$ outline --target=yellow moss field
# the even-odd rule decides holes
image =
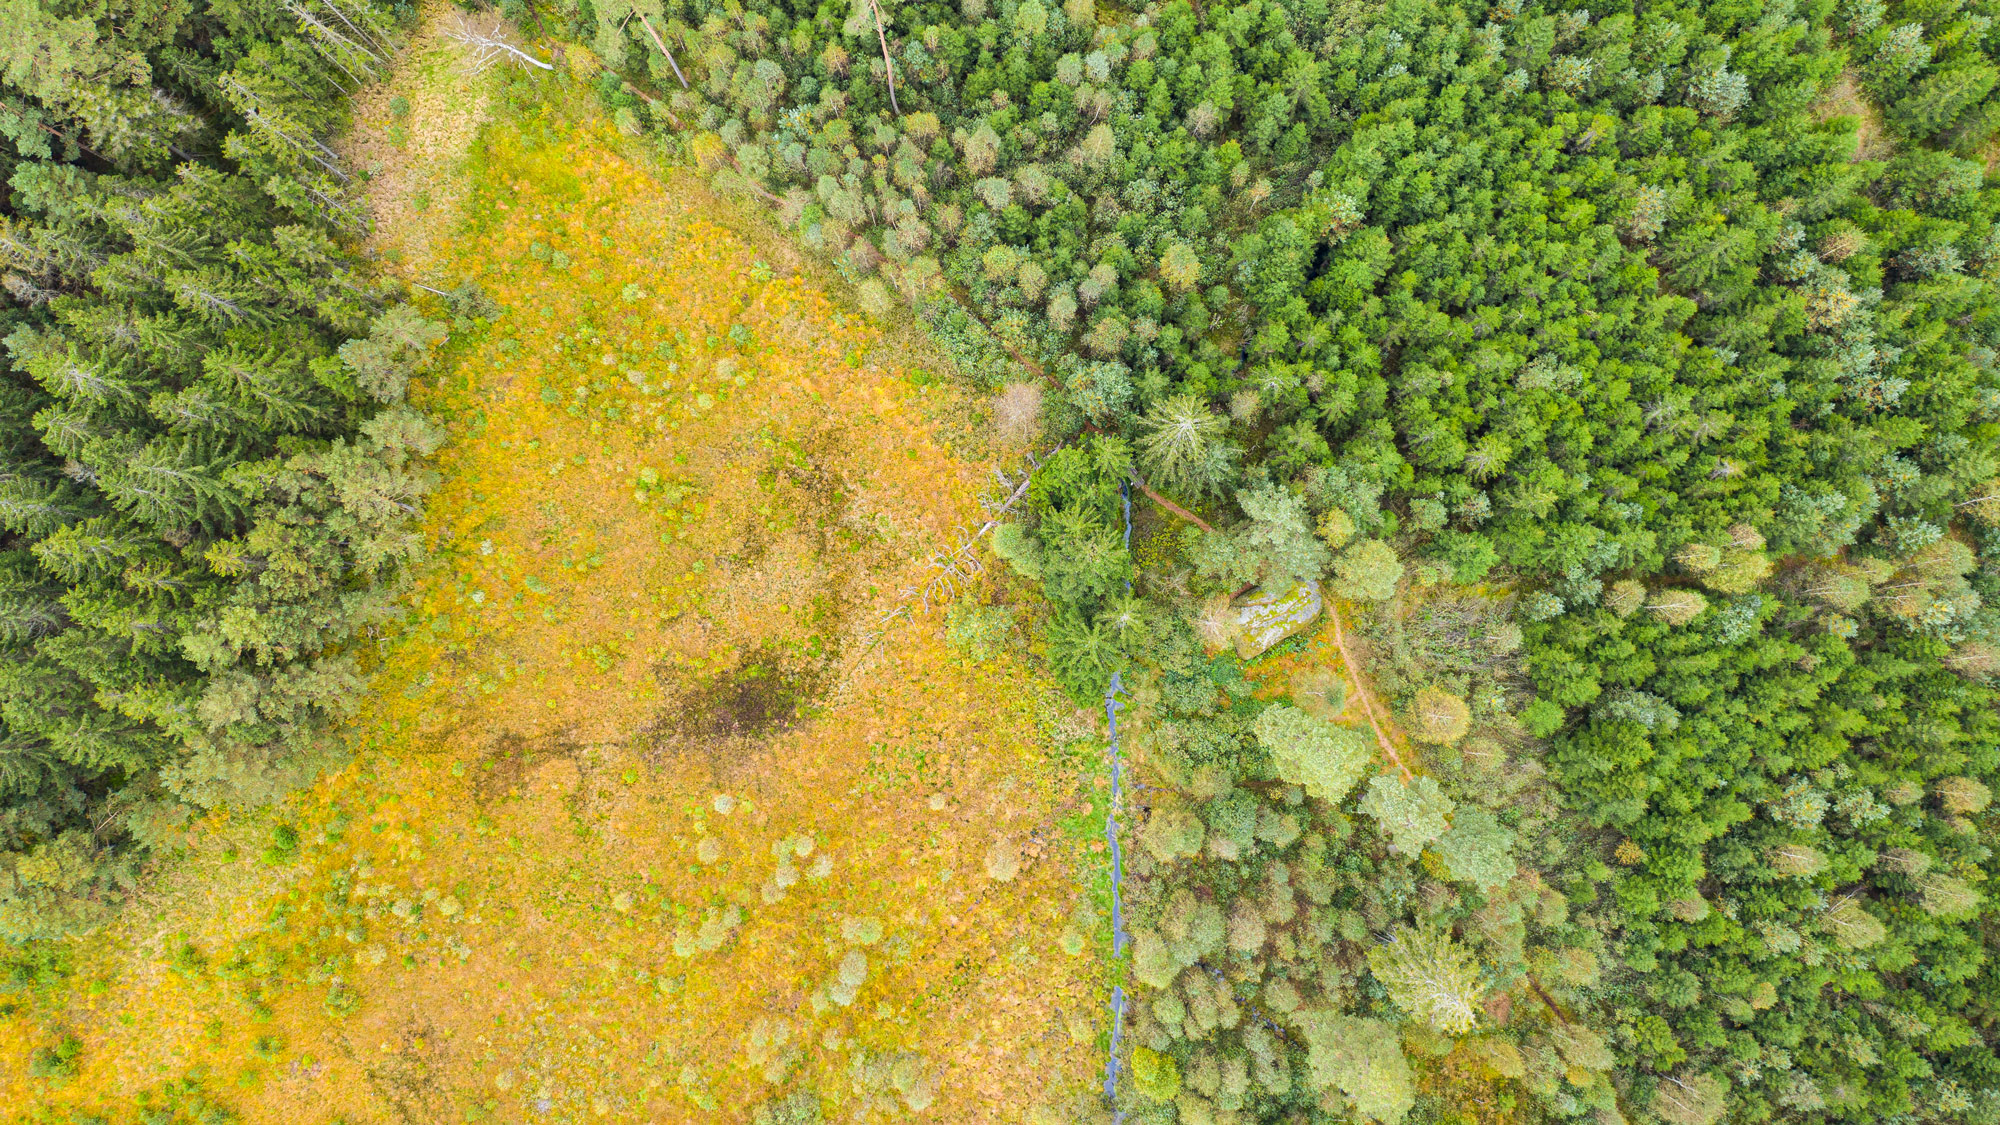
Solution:
[[[116,928],[78,950],[75,975],[0,1018],[0,1102],[35,1120],[75,1106],[130,1120],[141,1099],[166,1106],[185,1075],[250,1122],[743,1121],[772,1096],[809,1090],[832,1120],[1011,1121],[1089,1088],[1102,1068],[1104,922],[1082,889],[1105,863],[1085,829],[1101,821],[1099,742],[1055,749],[1052,693],[1011,655],[977,666],[943,641],[935,564],[983,520],[977,500],[992,470],[940,447],[939,420],[969,411],[949,387],[892,361],[881,333],[804,279],[771,269],[699,186],[621,157],[610,135],[545,114],[485,127],[463,193],[466,220],[410,268],[479,285],[493,307],[459,306],[455,336],[417,397],[450,431],[424,524],[432,559],[408,593],[408,622],[377,645],[375,683],[339,736],[352,760],[276,812],[203,821]],[[29,1053],[70,1034],[81,1043],[73,1077],[29,1077]]]

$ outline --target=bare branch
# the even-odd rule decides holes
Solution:
[[[1032,474],[1027,474],[1009,497],[993,514],[993,518],[988,520],[975,534],[974,538],[984,535],[1000,523],[1000,518],[1024,496],[1032,481]]]

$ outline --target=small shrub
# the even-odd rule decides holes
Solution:
[[[1012,606],[982,605],[960,602],[947,607],[945,632],[948,642],[972,660],[982,663],[995,659],[1005,650],[1013,630],[1017,612]]]
[[[1336,550],[1343,548],[1352,538],[1356,530],[1353,518],[1344,510],[1336,507],[1329,509],[1319,517],[1316,531],[1329,548]]]
[[[1132,1054],[1131,1065],[1134,1087],[1141,1095],[1154,1102],[1172,1102],[1181,1089],[1181,1076],[1173,1058],[1139,1046]]]
[[[867,315],[878,321],[886,319],[895,308],[895,302],[888,289],[880,278],[871,277],[860,283],[856,291],[857,302]]]
[[[1316,718],[1329,721],[1337,718],[1346,707],[1348,685],[1338,674],[1327,668],[1312,668],[1295,671],[1289,680],[1289,697],[1294,705]]]
[[[984,862],[985,869],[989,877],[1000,882],[1011,882],[1019,872],[1021,864],[1020,848],[1010,839],[1004,837],[995,841],[986,854]]]
[[[298,853],[300,839],[296,829],[289,825],[279,825],[272,832],[271,841],[262,854],[263,863],[274,865],[294,859]]]
[[[890,1084],[912,1113],[920,1113],[931,1105],[936,1095],[936,1080],[923,1068],[921,1058],[911,1053],[899,1059],[891,1069]]]
[[[802,1089],[764,1103],[756,1107],[751,1118],[753,1125],[817,1125],[824,1120],[819,1095],[812,1089]]]
[[[77,1071],[76,1062],[81,1053],[82,1043],[74,1036],[66,1035],[53,1046],[37,1047],[31,1055],[28,1068],[30,1076],[48,1079],[66,1079],[74,1077]]]
[[[857,949],[848,951],[837,965],[834,979],[827,989],[829,998],[837,1005],[845,1007],[853,1004],[860,988],[867,978],[868,962],[866,955]]]
[[[996,433],[1002,442],[1012,445],[1027,444],[1040,431],[1043,394],[1040,385],[1027,382],[1014,382],[1006,385],[993,401],[993,420]]]

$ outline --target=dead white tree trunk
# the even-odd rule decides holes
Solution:
[[[362,44],[378,52],[385,60],[394,53],[390,45],[379,40],[372,29],[365,30],[348,18],[347,14],[332,0],[321,0],[324,6],[331,10],[353,33]]]
[[[475,71],[483,71],[497,62],[510,61],[516,64],[551,71],[555,69],[553,65],[535,58],[513,43],[504,23],[497,19],[483,27],[468,20],[462,15],[457,18],[455,27],[445,33],[445,37],[472,50],[472,64]]]
[[[689,89],[689,84],[679,67],[672,53],[652,26],[643,13],[637,13],[642,25],[655,44],[662,52],[668,60],[683,89]]]
[[[895,93],[893,64],[887,44],[882,18],[877,0],[868,0],[870,9],[878,35],[885,64],[889,96],[892,104],[892,111],[900,118],[900,110]]]
[[[343,34],[305,8],[304,3],[290,3],[284,6],[303,26],[318,34],[321,38],[352,50],[374,62],[386,66],[389,60],[365,42],[360,42]]]

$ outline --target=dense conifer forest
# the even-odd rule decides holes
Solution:
[[[1065,1],[506,0],[459,25],[515,85],[584,83],[620,131],[768,209],[803,249],[833,261],[870,317],[915,317],[1032,461],[1032,480],[991,533],[996,604],[954,606],[948,633],[974,655],[1003,644],[1023,612],[1036,654],[1078,705],[1101,710],[1117,672],[1138,777],[1123,818],[1121,912],[1103,935],[1112,975],[1131,997],[1110,1050],[1114,1109],[1132,1123],[2000,1121],[1992,789],[2000,762],[2000,186],[2000,34],[1986,0],[1462,4],[1444,0]],[[402,397],[446,332],[360,255],[356,187],[329,148],[348,95],[387,66],[410,12],[355,1],[87,6],[15,0],[2,7],[0,505],[0,934],[20,946],[88,932],[114,911],[154,842],[204,809],[272,801],[314,773],[318,732],[363,697],[353,639],[392,619],[440,433]],[[1265,649],[1245,633],[1244,598],[1306,590],[1330,630]],[[816,1101],[774,1094],[757,1121],[819,1120]]]
[[[419,459],[436,441],[423,417],[400,407],[408,375],[443,333],[404,306],[349,251],[359,217],[321,140],[340,122],[344,94],[386,64],[391,13],[353,2],[300,17],[272,4],[9,5],[0,18],[5,84],[0,100],[4,344],[8,373],[0,389],[0,636],[8,647],[0,666],[1,934],[12,941],[55,938],[93,926],[115,904],[148,840],[215,804],[265,801],[310,774],[313,730],[351,701],[359,680],[341,645],[385,611],[382,594],[414,547],[408,524],[429,485]]]

